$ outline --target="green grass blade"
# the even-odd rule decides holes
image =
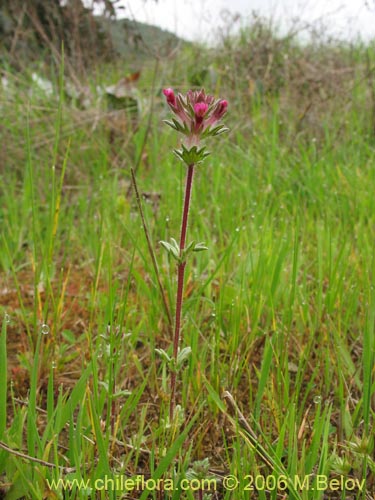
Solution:
[[[3,319],[1,331],[0,344],[0,440],[2,439],[6,428],[7,416],[7,326],[6,319]]]
[[[93,365],[89,364],[84,371],[81,376],[79,380],[74,387],[69,397],[62,410],[58,429],[57,427],[57,432],[60,432],[62,429],[70,419],[71,413],[78,405],[84,398],[86,388],[86,384],[92,370],[92,366]]]
[[[270,370],[272,359],[273,351],[273,347],[271,341],[269,337],[267,337],[264,349],[263,359],[260,374],[258,386],[255,403],[255,409],[254,416],[255,420],[258,420],[260,412],[260,406],[261,402],[267,382]]]
[[[162,477],[166,473],[170,467],[173,460],[178,453],[181,449],[183,444],[186,439],[188,434],[193,426],[199,414],[199,409],[195,415],[177,438],[170,447],[165,455],[161,460],[159,464],[155,470],[152,475],[152,479],[156,481]],[[150,492],[146,490],[141,494],[140,500],[146,499],[150,493]]]

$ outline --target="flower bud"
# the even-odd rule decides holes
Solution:
[[[215,114],[215,118],[219,119],[218,120],[222,118],[222,116],[226,113],[228,105],[228,102],[225,100],[221,100],[219,103],[217,110],[214,114]]]
[[[173,89],[169,88],[165,88],[167,89],[163,89],[163,93],[166,97],[166,99],[167,103],[173,106],[177,105],[176,104],[176,100],[175,95]]]

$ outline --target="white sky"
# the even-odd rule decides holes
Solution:
[[[351,39],[359,34],[363,39],[375,38],[375,0],[210,0],[160,0],[156,3],[152,0],[122,0],[122,4],[126,7],[122,16],[157,25],[177,34],[185,39],[194,40],[211,41],[219,27],[225,25],[225,19],[236,13],[241,13],[244,22],[250,18],[252,12],[257,12],[263,16],[272,17],[276,23],[284,28],[290,27],[294,16],[306,22],[323,23],[331,34],[338,37]]]

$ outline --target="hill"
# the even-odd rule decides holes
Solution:
[[[131,55],[139,57],[150,55],[150,53],[168,53],[178,46],[190,43],[183,40],[172,33],[156,26],[128,19],[117,19],[113,20],[100,16],[97,19],[103,30],[109,33],[115,51],[122,56],[127,56]]]

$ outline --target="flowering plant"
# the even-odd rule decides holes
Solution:
[[[167,103],[175,116],[172,120],[165,120],[165,123],[184,135],[186,139],[182,146],[181,150],[175,150],[176,155],[188,166],[187,171],[180,237],[179,244],[173,237],[170,243],[162,241],[160,243],[177,262],[177,272],[178,276],[175,315],[175,324],[173,342],[173,358],[160,349],[156,350],[168,363],[171,374],[170,420],[174,419],[175,415],[176,385],[176,373],[191,352],[190,348],[186,347],[180,351],[179,347],[180,341],[181,318],[184,284],[184,276],[187,257],[193,252],[208,250],[204,243],[186,242],[186,238],[193,177],[195,166],[203,161],[209,154],[204,146],[200,147],[200,141],[212,136],[216,136],[228,130],[224,125],[218,123],[227,111],[228,104],[226,100],[218,99],[206,94],[204,90],[195,91],[189,90],[185,96],[179,93],[176,95],[170,87],[163,90]]]

